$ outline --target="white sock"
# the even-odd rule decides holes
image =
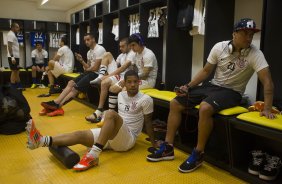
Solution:
[[[108,67],[105,65],[100,65],[99,74],[98,78],[101,78],[106,74],[107,70]]]
[[[89,152],[87,153],[90,154],[95,158],[98,158],[100,154],[102,151],[101,149],[94,145],[93,145]]]
[[[39,147],[48,147],[50,144],[50,138],[51,140],[50,136],[42,136],[40,140]]]
[[[109,101],[108,99],[109,105],[109,109],[113,109],[113,111],[116,107],[118,102],[118,98],[117,94],[113,93],[110,93],[109,96]]]
[[[95,112],[95,114],[98,116],[96,117],[100,117],[101,116],[103,112],[101,110],[97,109]]]

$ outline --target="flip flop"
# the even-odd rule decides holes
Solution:
[[[50,97],[52,95],[49,93],[45,94],[41,94],[36,97],[40,97],[38,98],[46,97]]]
[[[97,123],[101,121],[101,117],[98,117],[96,113],[95,112],[92,114],[94,117],[94,119],[90,117],[91,115],[87,117],[85,117],[85,120],[92,123]]]

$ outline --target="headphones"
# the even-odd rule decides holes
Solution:
[[[145,44],[143,39],[140,33],[134,33],[131,35],[133,35],[138,38],[139,42],[139,45],[144,46]]]
[[[249,53],[251,49],[251,46],[245,49],[241,49],[240,51],[240,55],[246,57]],[[234,47],[232,43],[232,39],[228,44],[228,50],[229,54],[232,54],[234,51]]]

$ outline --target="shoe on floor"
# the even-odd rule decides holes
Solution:
[[[40,141],[42,137],[42,136],[38,130],[36,129],[33,119],[30,119],[27,123],[27,125],[25,129],[26,129],[26,134],[27,132],[28,138],[27,147],[30,149],[34,149],[39,147]]]
[[[85,117],[85,120],[92,123],[97,123],[101,122],[102,118],[102,114],[101,116],[97,116],[97,115],[95,112],[89,116]]]
[[[31,89],[34,89],[38,87],[38,85],[36,84],[32,84]]]
[[[198,168],[198,167],[202,165],[204,156],[204,152],[200,152],[195,149],[193,149],[192,153],[179,167],[179,171],[185,173],[191,172]]]
[[[78,171],[83,171],[95,166],[97,166],[99,162],[99,158],[95,158],[90,154],[86,153],[80,161],[80,162],[76,164],[73,168],[73,170]]]
[[[255,175],[259,175],[260,170],[262,169],[266,161],[266,156],[265,152],[264,152],[260,150],[254,150],[250,152],[251,158],[251,160],[248,167],[248,172],[251,174]]]
[[[46,114],[52,112],[52,111],[45,108],[43,108],[39,113],[40,116],[48,115]]]
[[[47,116],[51,117],[55,116],[64,115],[64,110],[62,108],[58,108],[60,109],[57,109],[51,112],[47,113]]]
[[[45,102],[41,102],[41,106],[45,108],[46,109],[52,110],[56,110],[59,109],[59,105],[57,104],[52,100],[52,101]]]
[[[282,163],[280,158],[276,156],[266,155],[266,163],[263,167],[261,171],[259,173],[259,178],[265,180],[271,181],[276,179],[279,173]]]
[[[148,161],[157,162],[157,161],[168,160],[173,160],[174,158],[174,150],[173,146],[169,145],[169,144],[165,142],[161,144],[159,149],[158,149],[154,152],[153,153],[148,155],[147,158]]]

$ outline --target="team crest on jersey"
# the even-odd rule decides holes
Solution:
[[[248,61],[243,58],[240,58],[236,63],[239,68],[245,68],[246,67],[248,62],[246,62]]]
[[[136,110],[137,108],[137,102],[132,102],[131,107],[132,110]]]

